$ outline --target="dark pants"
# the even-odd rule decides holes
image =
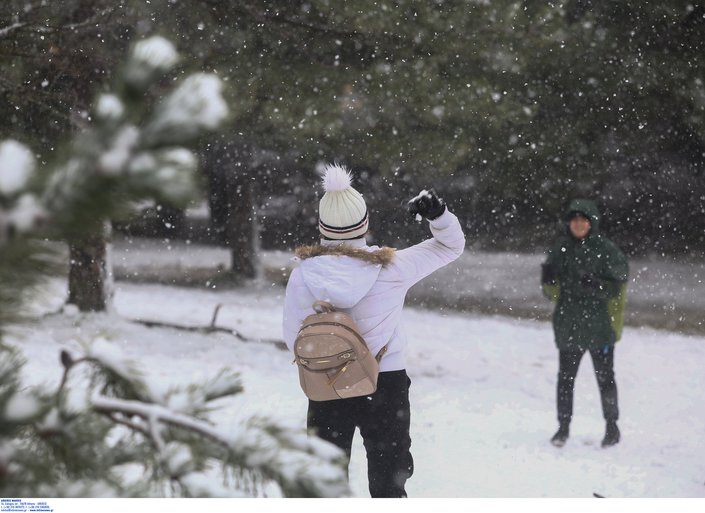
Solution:
[[[589,350],[600,393],[603,415],[606,421],[616,421],[619,416],[617,390],[613,368],[614,364],[614,344],[601,349]],[[559,351],[559,367],[557,391],[557,407],[559,423],[570,423],[573,411],[574,384],[580,362],[586,350],[569,350],[567,351]]]
[[[410,381],[405,370],[385,372],[379,374],[377,391],[369,396],[329,401],[309,401],[308,418],[308,429],[319,437],[336,445],[346,452],[349,462],[355,428],[359,428],[367,454],[369,490],[372,498],[387,497],[398,498],[407,496],[404,487],[407,480],[413,473],[413,461],[410,451],[410,416],[409,391]]]

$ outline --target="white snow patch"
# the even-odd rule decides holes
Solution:
[[[52,408],[42,420],[36,425],[39,431],[59,432],[63,429],[63,424],[57,408]]]
[[[7,196],[15,194],[25,188],[33,173],[36,165],[34,157],[27,147],[15,140],[10,139],[0,142],[0,194]]]
[[[7,420],[17,422],[22,422],[34,416],[40,411],[41,405],[37,398],[30,394],[23,392],[18,392],[11,397],[6,404],[5,415],[4,415]]]
[[[231,489],[226,487],[220,482],[212,477],[199,473],[190,473],[181,477],[180,480],[188,489],[191,495],[195,497],[230,498],[243,498],[248,497],[245,493],[239,494]]]
[[[140,131],[137,127],[130,125],[122,129],[116,136],[109,150],[100,156],[98,168],[103,173],[107,175],[114,176],[122,173],[130,158],[140,139]]]
[[[129,65],[135,65],[155,70],[166,71],[173,67],[179,61],[179,56],[173,44],[168,40],[160,36],[153,36],[137,43],[134,48]]]
[[[558,360],[550,323],[406,308],[404,329],[409,336],[408,372],[411,379],[411,433],[415,472],[406,485],[410,497],[441,498],[561,498],[592,497],[593,492],[610,497],[705,498],[701,427],[705,424],[705,409],[700,407],[705,357],[705,338],[627,326],[616,350],[615,368],[620,401],[622,441],[612,449],[599,448],[604,431],[599,395],[589,357],[583,358],[575,385],[574,418],[568,443],[560,450],[548,443],[555,429],[555,384]],[[6,342],[19,346],[29,362],[22,370],[27,384],[61,379],[56,356],[68,341],[110,331],[112,340],[130,357],[139,361],[165,389],[178,383],[205,381],[227,366],[240,373],[245,393],[221,401],[212,418],[234,443],[245,421],[253,415],[268,417],[294,429],[305,430],[307,401],[298,384],[298,375],[290,353],[267,343],[243,342],[225,333],[206,334],[145,327],[125,320],[131,318],[155,319],[179,324],[208,325],[215,305],[223,304],[217,323],[263,339],[280,339],[284,288],[265,285],[219,291],[117,282],[115,298],[116,313],[100,317],[70,318],[55,315],[38,320],[20,341],[8,336]],[[356,434],[350,468],[351,488],[355,497],[368,497],[365,453],[360,436]],[[540,257],[527,261],[510,259],[507,268],[534,269]],[[473,279],[461,282],[473,291]],[[491,261],[499,265],[501,258],[496,255]]]
[[[115,94],[102,94],[98,99],[95,109],[97,117],[106,120],[117,120],[123,117],[125,109],[121,100]]]
[[[9,223],[13,225],[18,232],[25,233],[37,227],[47,216],[47,212],[40,204],[37,198],[31,194],[23,194],[17,201],[16,205],[10,212],[8,216]]]
[[[87,352],[87,356],[96,360],[119,375],[127,378],[131,377],[135,377],[135,373],[133,369],[133,362],[128,360],[120,349],[114,344],[112,344],[103,337],[98,337],[92,343]]]
[[[183,444],[175,442],[170,442],[164,449],[165,464],[172,476],[180,476],[192,468],[193,455],[189,447]]]
[[[155,119],[151,122],[147,129],[151,136],[159,138],[165,132],[165,136],[186,137],[191,137],[200,133],[203,129],[212,130],[218,127],[227,117],[229,113],[228,107],[222,96],[222,81],[214,74],[198,73],[188,76],[170,95],[160,107]]]
[[[0,466],[6,466],[12,459],[18,450],[14,447],[13,442],[4,440],[0,440]]]

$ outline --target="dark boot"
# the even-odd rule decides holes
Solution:
[[[551,439],[552,444],[557,447],[563,447],[565,444],[569,436],[569,423],[561,423],[558,430]]]
[[[605,436],[602,441],[601,445],[603,448],[612,446],[616,444],[620,441],[620,432],[617,425],[616,421],[608,421],[606,427],[606,432]]]

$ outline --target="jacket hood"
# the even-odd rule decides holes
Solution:
[[[338,308],[350,308],[357,304],[369,291],[375,283],[383,266],[391,261],[393,250],[386,248],[369,247],[361,248],[350,248],[346,245],[328,247],[318,246],[299,248],[296,253],[302,260],[300,265],[303,281],[313,296],[318,300],[328,301]]]
[[[570,203],[565,212],[564,219],[567,223],[574,213],[580,213],[590,220],[591,226],[589,235],[598,235],[600,232],[599,228],[600,220],[600,214],[596,204],[594,201],[586,199],[573,199]]]

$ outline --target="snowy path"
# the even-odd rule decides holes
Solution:
[[[576,383],[575,413],[570,442],[560,451],[547,442],[555,429],[554,394],[557,357],[549,324],[544,323],[409,309],[405,317],[411,340],[408,370],[412,380],[412,451],[417,469],[406,487],[411,497],[592,497],[593,491],[608,497],[705,497],[705,407],[702,390],[705,386],[705,337],[691,337],[644,329],[627,328],[616,352],[616,372],[620,396],[622,443],[606,451],[598,446],[603,434],[598,392],[588,357],[583,361]],[[58,350],[99,334],[105,335],[147,368],[162,386],[211,374],[225,365],[241,371],[246,390],[240,399],[228,402],[215,418],[224,425],[235,424],[242,418],[254,414],[276,417],[290,425],[303,428],[306,405],[290,355],[269,343],[246,343],[224,333],[209,335],[144,326],[126,321],[127,317],[208,326],[215,304],[222,303],[218,324],[235,328],[250,338],[279,339],[283,288],[275,287],[260,290],[220,292],[162,286],[117,283],[116,314],[81,317],[54,316],[24,330],[24,336],[13,337],[30,361],[25,371],[30,382],[59,382]],[[351,465],[351,483],[356,496],[367,497],[364,452],[358,435]],[[55,293],[47,303],[60,299]]]

